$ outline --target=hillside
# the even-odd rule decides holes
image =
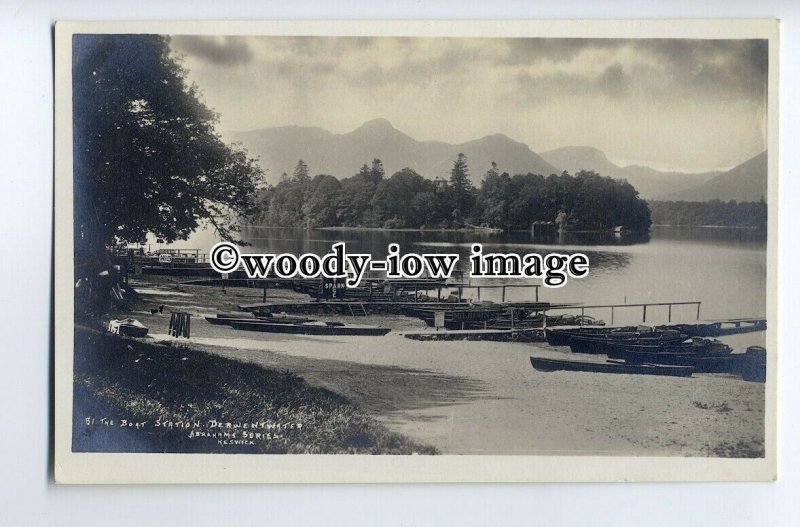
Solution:
[[[741,164],[695,187],[671,195],[667,199],[690,201],[709,201],[715,199],[726,201],[734,200],[739,201],[754,201],[767,200],[767,150]]]
[[[225,133],[226,139],[241,142],[253,156],[259,156],[262,167],[267,169],[267,180],[275,184],[283,172],[291,174],[298,160],[304,160],[313,174],[327,173],[340,179],[354,175],[364,163],[369,164],[373,158],[380,158],[388,175],[408,166],[427,178],[447,177],[458,152],[467,154],[471,179],[477,186],[492,161],[496,161],[501,170],[514,174],[529,172],[543,174],[560,173],[559,169],[548,163],[526,145],[501,134],[492,135],[476,140],[459,144],[429,141],[417,141],[395,128],[386,119],[375,119],[346,134],[335,134],[316,127],[288,127],[268,128],[245,132]]]
[[[541,154],[546,161],[558,167],[571,173],[575,173],[581,170],[592,170],[603,176],[607,176],[619,179],[625,179],[635,187],[644,199],[665,199],[671,194],[694,187],[716,177],[722,172],[689,173],[660,171],[646,166],[632,165],[621,167],[609,161],[604,153],[596,148],[583,146],[571,146],[548,151]]]
[[[336,134],[317,127],[287,126],[224,134],[227,140],[241,142],[252,155],[259,157],[268,182],[275,184],[283,172],[291,174],[298,160],[304,160],[313,174],[327,173],[341,179],[354,175],[364,163],[368,164],[375,158],[381,159],[388,176],[407,166],[429,179],[437,177],[447,178],[457,155],[462,152],[467,155],[472,182],[477,186],[492,161],[496,161],[501,171],[513,174],[528,172],[547,175],[567,171],[573,174],[581,170],[593,170],[601,175],[629,181],[644,199],[704,201],[714,199],[759,200],[766,192],[766,153],[762,154],[726,172],[717,171],[698,173],[669,172],[638,165],[619,166],[609,160],[601,150],[587,146],[569,146],[537,154],[526,145],[501,134],[490,135],[473,141],[457,144],[434,141],[418,141],[397,129],[386,119],[374,119],[348,133]]]

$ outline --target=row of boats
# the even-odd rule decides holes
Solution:
[[[213,325],[225,325],[240,330],[275,333],[311,335],[342,336],[383,336],[390,332],[390,328],[374,326],[346,324],[338,322],[319,321],[315,319],[285,314],[277,314],[255,315],[249,318],[243,317],[239,314],[227,314],[221,313],[214,316],[205,316],[206,320]]]
[[[764,382],[766,375],[766,349],[753,345],[744,353],[734,353],[731,347],[719,340],[698,336],[690,336],[694,328],[634,326],[624,327],[578,326],[547,328],[544,332],[547,342],[554,346],[568,346],[573,353],[599,356],[594,360],[567,360],[539,357],[530,357],[531,366],[542,371],[554,371],[559,370],[677,376],[687,377],[695,373],[728,373],[740,375],[746,380]],[[227,326],[240,330],[274,333],[334,336],[383,336],[390,332],[390,328],[325,321],[284,313],[264,313],[243,317],[241,313],[231,314],[220,313],[206,318],[210,324]],[[412,333],[404,336],[418,340],[505,340],[528,341],[538,340],[537,331],[531,328],[512,329],[455,330],[432,333]]]
[[[605,355],[609,358],[605,362],[565,360],[530,357],[534,368],[544,371],[564,370],[615,373],[640,373],[658,375],[689,376],[693,373],[727,373],[740,374],[747,380],[766,380],[766,351],[763,347],[752,346],[744,353],[734,353],[731,347],[718,340],[695,336],[691,337],[675,329],[661,329],[644,326],[615,328],[553,328],[546,331],[547,342],[554,346],[569,346],[573,353]]]

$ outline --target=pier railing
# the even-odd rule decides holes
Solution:
[[[481,301],[481,289],[501,289],[501,295],[503,304],[506,300],[506,294],[507,288],[533,288],[535,297],[534,301],[539,303],[539,289],[542,285],[534,284],[516,284],[494,285],[474,285],[469,282],[465,283],[447,283],[442,287],[451,288],[457,288],[459,291],[459,298],[463,290],[468,289],[475,289],[477,294],[477,300]]]
[[[585,305],[577,306],[559,306],[543,309],[545,312],[553,310],[580,310],[583,318],[587,309],[610,309],[611,315],[611,324],[614,324],[615,312],[616,309],[629,308],[642,308],[642,321],[644,324],[647,320],[648,307],[668,306],[668,323],[672,320],[672,306],[696,305],[696,320],[700,319],[701,301],[684,301],[682,302],[660,302],[650,303],[618,304]]]

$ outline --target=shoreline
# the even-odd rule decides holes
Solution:
[[[652,228],[660,227],[679,228],[719,229],[744,230],[752,230],[757,231],[766,230],[766,226],[737,226],[715,225],[700,225],[674,224],[676,225],[668,224],[653,224]]]
[[[127,338],[76,325],[73,426],[73,450],[77,452],[292,454],[437,454],[436,449],[392,431],[341,395],[325,388],[311,385],[294,372],[212,352],[194,342],[167,338]]]
[[[529,365],[529,356],[559,358],[570,352],[542,344],[467,342],[418,342],[403,338],[400,333],[426,328],[423,322],[398,315],[361,317],[321,316],[316,318],[393,327],[386,337],[323,337],[253,333],[207,323],[199,314],[235,310],[235,305],[261,296],[261,290],[229,287],[224,295],[219,288],[160,282],[142,276],[135,286],[147,284],[148,293],[142,295],[137,309],[124,313],[147,325],[155,343],[179,343],[196,351],[276,371],[288,371],[313,387],[333,392],[390,429],[416,443],[431,445],[444,454],[634,455],[756,457],[763,455],[764,386],[717,374],[698,374],[688,379],[567,372],[538,373]],[[168,314],[150,314],[146,307],[159,304],[193,313],[192,336],[188,341],[167,336]],[[297,301],[302,295],[293,291],[271,289],[271,300],[277,303]],[[189,296],[168,295],[176,290]]]

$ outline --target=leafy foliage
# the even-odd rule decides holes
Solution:
[[[232,241],[237,233],[236,216],[250,213],[257,182],[263,174],[253,158],[238,146],[226,145],[215,131],[218,116],[203,103],[198,87],[188,84],[185,70],[170,50],[168,37],[153,35],[75,35],[74,40],[73,80],[74,198],[76,259],[95,261],[109,243],[142,241],[149,233],[168,242],[185,238],[205,222],[216,228],[222,238]]]
[[[650,225],[650,212],[646,202],[639,198],[637,191],[627,182],[600,176],[593,172],[582,171],[573,176],[565,172],[559,175],[517,174],[500,173],[495,162],[485,174],[478,190],[471,184],[466,157],[461,153],[454,162],[449,181],[425,179],[410,168],[404,168],[385,180],[378,159],[371,168],[365,164],[357,175],[342,180],[337,188],[332,176],[318,176],[306,187],[297,177],[286,178],[258,198],[259,214],[256,219],[272,225],[291,226],[306,224],[313,226],[354,226],[396,228],[458,228],[470,223],[486,224],[500,228],[528,229],[534,221],[553,221],[561,213],[567,217],[570,228],[592,230],[608,229],[619,225],[634,230],[647,230]]]
[[[463,153],[459,153],[452,168],[448,187],[446,189],[446,199],[450,206],[453,223],[458,226],[462,223],[463,219],[468,218],[474,207],[475,203],[475,190],[469,178],[469,170],[466,157]]]

